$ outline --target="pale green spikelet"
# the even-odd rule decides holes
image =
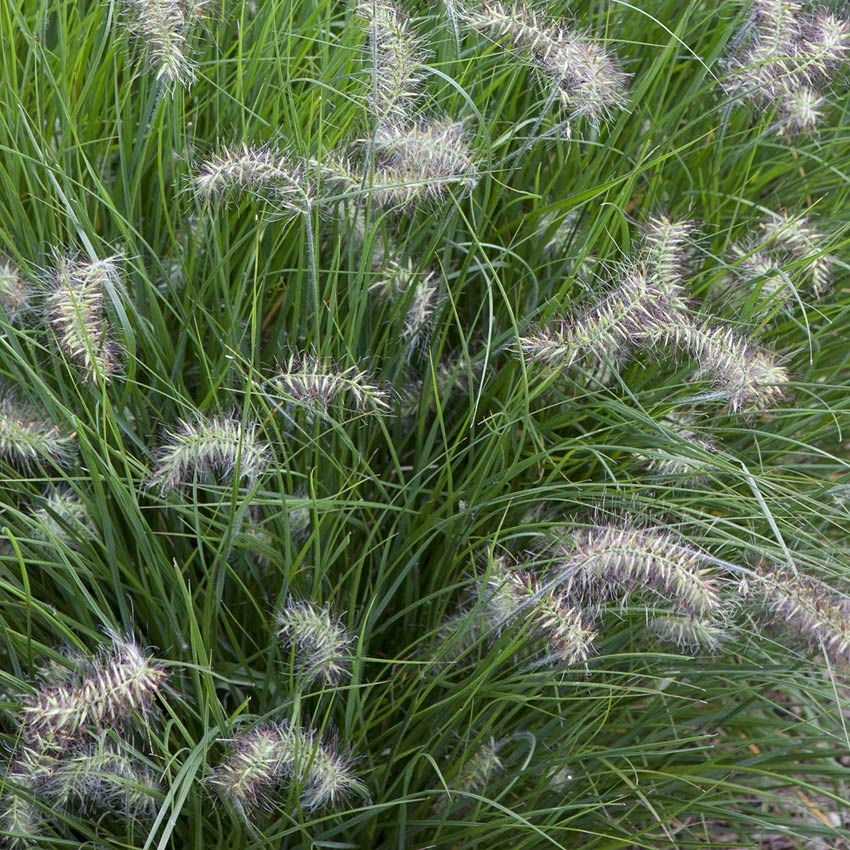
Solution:
[[[369,102],[370,111],[382,123],[391,118],[405,118],[412,113],[412,103],[418,95],[423,77],[423,65],[425,57],[421,39],[414,34],[409,19],[396,5],[380,0],[356,0],[353,13],[363,20],[368,28],[372,65],[372,92]]]
[[[459,809],[471,802],[465,795],[482,795],[495,776],[504,769],[503,761],[497,756],[502,744],[491,737],[488,741],[483,744],[466,760],[454,781],[449,792],[438,799],[434,806],[435,814],[441,814],[445,812],[451,807]],[[460,798],[453,801],[451,792],[461,792]]]
[[[352,656],[350,646],[352,639],[343,625],[332,616],[329,607],[321,608],[312,603],[289,600],[283,610],[277,615],[278,637],[282,645],[285,658],[294,657],[295,672],[307,685],[318,680],[325,686],[334,687],[342,678],[351,675]]]
[[[756,572],[756,580],[750,588],[750,593],[766,616],[768,624],[795,641],[801,641],[811,649],[823,653],[832,663],[844,669],[850,666],[850,600],[840,595],[825,583],[813,578],[794,574],[788,569],[772,567],[759,567]]]
[[[30,300],[30,292],[21,272],[11,261],[0,258],[0,306],[10,321],[14,321],[18,318],[27,310]]]
[[[647,630],[662,644],[673,646],[685,653],[693,655],[704,654],[714,655],[718,653],[729,636],[728,631],[721,623],[701,618],[685,616],[660,616],[652,618],[647,624]]]
[[[257,427],[250,423],[241,423],[234,414],[208,417],[197,414],[193,421],[180,420],[176,430],[168,433],[166,443],[157,451],[155,467],[148,480],[147,486],[166,492],[190,486],[195,482],[231,486],[235,483],[251,489],[261,480],[270,460],[270,447],[258,437]]]
[[[90,537],[95,530],[87,506],[69,487],[59,487],[49,490],[45,495],[44,504],[32,513],[35,526],[35,537],[46,542],[59,540],[74,548],[80,540]]]
[[[84,382],[109,383],[121,369],[123,354],[112,333],[106,311],[109,294],[121,288],[120,255],[115,255],[106,259],[90,262],[62,257],[58,257],[51,291],[47,299],[47,308],[56,338],[62,352],[81,369]]]
[[[210,156],[197,167],[194,179],[194,187],[197,198],[203,202],[215,200],[227,201],[240,199],[245,196],[252,196],[266,202],[277,212],[287,215],[301,214],[309,210],[315,199],[312,188],[303,163],[286,154],[269,146],[258,147],[245,144],[240,148],[225,148],[221,153]]]
[[[684,286],[688,262],[693,246],[695,223],[688,221],[672,220],[663,215],[656,215],[648,218],[642,229],[641,258],[646,267],[648,275],[659,285],[668,290],[671,297],[684,301]]]
[[[195,64],[189,56],[191,30],[199,22],[201,11],[207,0],[123,0],[124,10],[123,23],[140,45],[151,68],[155,73],[155,78],[167,84],[188,87],[195,80]]]
[[[302,406],[312,415],[326,414],[333,404],[352,414],[385,413],[390,410],[390,393],[358,365],[343,367],[309,352],[293,352],[268,382],[266,395],[280,395],[282,400]]]
[[[5,790],[0,797],[0,835],[3,847],[9,850],[22,850],[29,847],[38,847],[43,837],[44,816],[34,801],[34,793],[32,777],[28,771],[14,768],[3,777]]]
[[[10,392],[0,390],[0,459],[25,471],[30,471],[40,462],[63,464],[69,459],[75,435],[62,435],[59,428],[52,423],[44,419],[42,413],[36,410],[35,406]]]
[[[488,577],[484,593],[486,600],[485,616],[492,630],[503,630],[507,625],[522,628],[528,625],[537,637],[545,643],[547,651],[540,664],[556,663],[572,666],[584,662],[589,657],[596,632],[584,623],[584,614],[561,592],[542,585],[535,579],[508,568],[506,558],[496,558],[492,572]]]

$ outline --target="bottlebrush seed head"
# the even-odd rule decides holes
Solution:
[[[28,773],[13,770],[4,777],[5,792],[0,797],[0,835],[3,839],[3,846],[9,850],[21,850],[28,847],[36,847],[40,844],[44,822],[44,818],[40,810],[33,801],[32,781]]]
[[[333,747],[323,745],[312,730],[304,730],[284,723],[264,726],[238,736],[231,741],[231,753],[224,763],[214,770],[209,782],[219,795],[228,802],[243,819],[249,820],[258,810],[271,808],[284,785],[295,784],[300,791],[300,806],[306,810],[327,806],[338,806],[351,792],[366,795],[365,785],[351,773],[349,760]]]
[[[251,488],[258,484],[268,465],[270,458],[270,449],[267,443],[259,439],[255,425],[241,423],[234,414],[205,417],[198,414],[193,421],[180,420],[176,430],[169,433],[167,443],[157,451],[155,467],[146,486],[166,492],[188,486],[195,482],[220,484],[228,487],[235,483]]]
[[[227,148],[220,154],[216,154],[203,161],[198,167],[194,180],[195,196],[202,202],[214,200],[226,201],[246,195],[251,195],[272,205],[278,211],[293,215],[307,211],[314,200],[312,188],[307,178],[303,164],[270,147],[253,147],[244,144],[242,149]]]
[[[822,295],[831,287],[834,257],[822,249],[827,241],[826,236],[813,227],[805,217],[800,216],[796,217],[787,212],[774,213],[761,225],[765,235],[764,241],[768,249],[777,254],[780,261],[798,264],[802,263],[816,298]]]
[[[51,462],[57,464],[63,464],[68,460],[75,435],[62,436],[57,426],[43,419],[34,406],[8,392],[0,392],[0,458],[10,464],[26,471],[31,471],[38,462]]]
[[[284,777],[291,774],[293,759],[292,732],[288,726],[268,725],[237,735],[231,742],[231,752],[227,759],[212,772],[209,783],[221,798],[229,802],[240,816],[247,820],[258,809],[269,808],[273,801],[272,795],[278,784]]]
[[[33,512],[33,519],[36,525],[35,536],[39,539],[45,541],[61,540],[70,546],[75,546],[79,540],[91,536],[94,530],[91,518],[86,506],[76,494],[68,488],[61,487],[47,491],[44,505]]]
[[[145,715],[149,712],[152,700],[165,681],[166,672],[133,642],[114,637],[110,655],[94,660],[75,682],[40,688],[26,702],[23,709],[24,728],[29,739],[54,745],[72,741],[88,730],[100,730],[126,721],[137,713]]]
[[[671,295],[684,300],[684,279],[687,272],[688,261],[692,252],[695,223],[688,221],[673,221],[662,215],[650,217],[642,228],[641,256],[649,276],[658,284],[671,290]]]
[[[337,809],[343,805],[350,796],[368,797],[368,791],[364,783],[354,775],[350,757],[340,751],[334,740],[327,743],[321,742],[314,730],[297,729],[295,737],[295,755],[293,782],[300,790],[299,804],[306,811],[327,808]]]
[[[306,352],[296,352],[291,354],[286,362],[280,366],[278,372],[269,380],[269,387],[275,392],[305,407],[312,414],[326,413],[331,404],[340,404],[353,413],[387,413],[390,409],[390,393],[357,365],[342,367],[325,358]]]
[[[773,354],[757,349],[747,340],[729,329],[703,319],[689,320],[666,326],[656,335],[656,339],[680,349],[696,360],[698,366],[697,379],[710,379],[714,384],[717,397],[727,399],[732,414],[751,414],[764,412],[783,400],[789,376],[785,368],[778,365]]]
[[[615,59],[599,42],[578,33],[558,21],[542,17],[522,3],[503,3],[496,0],[468,3],[460,12],[461,20],[469,27],[494,39],[504,41],[516,51],[527,56],[529,61],[543,77],[556,86],[563,107],[571,119],[586,118],[595,125],[606,119],[615,111],[624,108],[626,103],[625,86],[626,77]]]
[[[373,89],[369,105],[372,113],[381,123],[391,118],[405,118],[411,111],[412,103],[418,95],[423,76],[424,51],[421,40],[414,34],[408,17],[396,5],[378,0],[356,0],[354,7],[355,15],[361,18],[368,27],[372,64]]]
[[[840,596],[827,584],[812,578],[794,575],[785,569],[762,567],[757,570],[758,581],[752,588],[768,619],[769,624],[786,633],[794,639],[801,640],[812,649],[824,653],[832,663],[845,668],[850,664],[850,600]]]
[[[284,609],[277,615],[278,633],[286,657],[293,654],[296,673],[307,684],[320,680],[324,686],[333,686],[351,673],[352,656],[350,646],[352,638],[342,624],[333,617],[329,608],[321,608],[309,602],[298,602],[290,600]]]
[[[572,605],[565,594],[543,587],[536,580],[509,569],[504,559],[496,559],[493,571],[487,579],[486,596],[486,616],[491,626],[501,630],[508,624],[515,625],[519,619],[519,625],[529,624],[538,637],[544,641],[548,648],[547,656],[541,663],[557,662],[569,666],[584,662],[589,656],[596,633],[584,623],[583,613]]]
[[[82,369],[84,381],[96,383],[108,383],[121,368],[121,350],[114,339],[107,319],[106,308],[109,290],[120,288],[120,255],[115,255],[103,260],[88,262],[59,257],[54,275],[52,290],[46,301],[51,323],[59,345],[63,352]]]
[[[482,795],[494,777],[504,769],[504,764],[497,754],[502,745],[492,737],[468,758],[454,782],[451,790],[468,794]],[[439,798],[434,806],[435,813],[440,814],[446,811],[451,805],[451,797],[447,794]],[[465,802],[461,800],[459,804]]]
[[[687,423],[675,420],[668,424],[675,432],[675,443],[688,448],[678,454],[674,447],[658,449],[652,456],[641,455],[640,457],[649,475],[660,480],[673,479],[679,487],[693,487],[703,484],[707,481],[702,473],[708,472],[711,466],[711,462],[695,456],[694,450],[708,454],[715,454],[718,450],[714,443],[682,425]]]
[[[197,23],[206,0],[123,0],[125,9],[124,24],[132,35],[136,37],[145,52],[147,60],[157,79],[166,83],[187,87],[195,80],[195,67],[188,55],[190,29]]]
[[[590,355],[600,362],[607,358],[615,362],[625,355],[634,343],[645,338],[657,329],[677,322],[684,303],[677,290],[668,285],[660,285],[649,277],[643,267],[634,267],[626,270],[617,286],[606,296],[570,322],[565,321],[555,328],[542,330],[533,336],[520,338],[518,344],[521,351],[533,362],[545,367],[569,369],[579,358]]]
[[[618,597],[625,603],[634,592],[648,590],[658,597],[674,604],[677,611],[697,617],[709,616],[719,611],[721,604],[715,583],[707,569],[709,560],[706,554],[665,529],[637,524],[628,518],[573,532],[571,540],[562,547],[559,570],[563,571],[567,595],[575,594],[595,604]]]
[[[83,745],[55,760],[50,777],[41,783],[41,793],[51,803],[63,809],[81,813],[106,810],[117,812],[129,819],[152,816],[156,811],[157,802],[156,795],[160,793],[159,784],[152,772],[128,753],[101,737],[95,742]]]
[[[10,261],[0,258],[0,306],[10,321],[14,321],[26,310],[29,305],[30,292],[19,269]]]
[[[684,616],[672,617],[664,616],[652,618],[648,623],[646,628],[663,644],[674,646],[683,652],[691,655],[706,654],[715,654],[720,651],[723,643],[728,637],[728,632],[721,623],[699,618]]]

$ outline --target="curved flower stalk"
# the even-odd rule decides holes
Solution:
[[[191,31],[199,22],[208,0],[124,0],[124,25],[140,44],[156,79],[170,85],[189,87],[195,79],[195,64],[189,56]]]
[[[585,624],[583,613],[562,593],[543,586],[536,580],[509,569],[503,559],[498,559],[487,581],[484,591],[486,603],[485,615],[492,629],[501,630],[508,625],[520,628],[527,623],[547,646],[548,654],[540,663],[555,662],[570,666],[582,663],[589,657],[596,632]]]
[[[617,286],[605,297],[571,321],[563,321],[552,329],[544,329],[529,337],[521,337],[518,342],[519,348],[531,361],[543,366],[567,370],[580,359],[589,355],[599,361],[619,362],[625,358],[636,343],[659,328],[677,321],[683,303],[678,293],[666,285],[660,285],[648,275],[645,268],[635,267],[626,270]]]
[[[0,390],[0,459],[26,471],[31,471],[38,462],[46,462],[62,464],[68,460],[74,440],[74,434],[62,435],[56,425],[44,419],[39,411],[30,403],[17,397],[10,392]]]
[[[679,613],[701,618],[718,613],[722,607],[715,581],[708,569],[710,560],[708,555],[665,529],[638,524],[628,517],[585,529],[575,531],[561,547],[557,569],[562,575],[566,594],[598,605],[618,598],[625,604],[633,593],[648,590],[657,597],[673,604]]]
[[[252,488],[258,484],[270,461],[270,449],[267,443],[259,439],[255,425],[241,423],[234,415],[206,417],[199,414],[194,421],[180,420],[177,430],[168,434],[168,442],[157,451],[155,467],[146,485],[167,492],[188,486],[195,482],[212,482],[229,486],[236,484]]]
[[[50,320],[60,347],[65,354],[81,368],[86,382],[107,383],[120,371],[123,352],[113,337],[106,315],[107,298],[110,290],[120,289],[121,283],[119,267],[121,255],[114,255],[106,259],[88,262],[59,257],[52,289],[47,301]]]
[[[803,12],[803,4],[794,0],[755,0],[745,34],[749,35],[744,46],[730,61],[730,75],[726,83],[726,91],[733,99],[748,99],[761,108],[776,110],[778,128],[787,134],[811,130],[818,124],[826,104],[822,90],[837,69],[850,55],[850,23],[825,11],[808,14]]]
[[[131,641],[113,637],[113,648],[108,656],[94,659],[84,667],[72,681],[40,687],[26,702],[23,709],[23,722],[28,738],[42,745],[63,747],[87,731],[98,730],[124,722],[137,713],[146,715],[150,712],[153,699],[165,682],[166,674],[163,668]]]
[[[332,687],[351,674],[352,656],[350,645],[353,639],[342,624],[333,617],[329,608],[321,608],[310,602],[298,602],[290,600],[282,611],[277,615],[278,637],[281,642],[285,657],[293,655],[296,674],[308,685],[318,680],[325,686]]]
[[[19,268],[8,260],[0,259],[0,306],[10,321],[14,321],[26,311],[29,305],[30,293]]]
[[[201,162],[194,177],[194,188],[196,196],[202,202],[216,200],[228,201],[248,194],[270,204],[274,209],[287,215],[295,215],[307,212],[316,200],[303,163],[269,146],[253,147],[246,144],[240,148],[227,148]]]
[[[770,625],[787,634],[794,640],[800,640],[812,650],[820,651],[834,664],[843,668],[850,666],[850,599],[840,596],[827,584],[812,578],[793,574],[789,571],[773,567],[762,567],[757,570],[757,581],[750,587],[750,591],[762,608]]]
[[[714,397],[726,400],[732,414],[752,414],[765,412],[785,398],[789,376],[787,370],[776,362],[776,356],[765,350],[759,350],[749,341],[732,330],[705,319],[679,318],[649,330],[645,337],[649,344],[673,347],[683,352],[697,362],[697,380],[707,379],[714,383]]]
[[[625,86],[626,78],[615,57],[604,48],[600,42],[587,37],[556,20],[543,17],[521,2],[504,3],[497,0],[483,0],[483,2],[470,2],[459,10],[460,19],[467,26],[495,40],[505,41],[519,55],[524,55],[543,78],[555,86],[561,105],[571,120],[587,118],[594,126],[609,118],[613,112],[626,108]]]
[[[370,112],[381,122],[391,119],[405,119],[412,111],[412,103],[418,95],[424,75],[422,70],[425,59],[422,40],[413,33],[409,18],[395,5],[381,0],[355,0],[354,13],[363,20],[368,28],[372,66],[372,92],[369,103]]]
[[[270,389],[306,408],[311,415],[325,414],[332,405],[339,405],[351,413],[361,414],[376,413],[387,413],[391,408],[389,391],[358,365],[343,367],[326,358],[304,352],[294,352],[267,383]]]
[[[323,744],[312,730],[306,730],[286,724],[269,724],[239,735],[230,741],[231,751],[227,759],[212,772],[209,783],[222,798],[230,804],[241,818],[248,821],[260,810],[275,807],[286,786],[294,785],[298,788],[300,807],[306,811],[326,807],[339,808],[351,794],[367,795],[366,787],[352,772],[350,759],[338,750],[334,744]]]

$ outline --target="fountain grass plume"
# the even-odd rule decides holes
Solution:
[[[155,488],[164,493],[190,486],[194,483],[212,483],[227,486],[238,485],[252,488],[260,481],[269,463],[271,451],[267,443],[259,438],[257,428],[252,423],[241,423],[235,414],[206,417],[197,413],[193,420],[180,420],[176,429],[168,433],[166,441],[156,453],[156,462],[147,482],[148,488]]]
[[[709,617],[721,611],[721,602],[716,582],[709,568],[710,556],[667,529],[640,523],[627,516],[575,530],[559,548],[557,571],[562,574],[566,596],[595,605],[603,605],[618,598],[624,605],[634,593],[648,591],[656,597],[672,604],[677,612],[697,617]]]
[[[278,636],[284,650],[284,659],[293,656],[296,674],[306,685],[318,681],[325,686],[332,687],[351,674],[352,656],[350,645],[353,639],[339,620],[332,616],[329,607],[322,608],[310,602],[289,600],[284,608],[277,616]]]
[[[505,3],[494,0],[472,1],[459,10],[460,20],[468,27],[497,41],[505,42],[518,55],[526,58],[542,77],[555,87],[562,106],[570,120],[585,118],[594,126],[610,118],[614,112],[624,109],[627,102],[625,85],[627,77],[612,54],[598,41],[584,35],[561,22],[538,13],[529,6],[518,2]]]
[[[91,730],[97,731],[124,723],[137,714],[144,716],[150,715],[154,699],[164,684],[166,677],[165,669],[133,642],[113,635],[111,652],[90,661],[73,681],[40,687],[26,699],[23,709],[23,727],[28,740],[51,746],[64,746]]]

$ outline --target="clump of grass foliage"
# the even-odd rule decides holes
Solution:
[[[850,197],[850,26],[845,9],[795,0],[549,2],[332,0],[6,0],[0,7],[0,732],[0,847],[421,850],[846,847],[850,816],[850,461],[848,214]]]

